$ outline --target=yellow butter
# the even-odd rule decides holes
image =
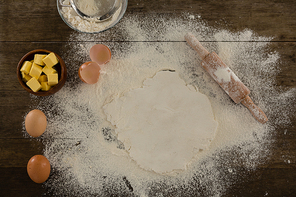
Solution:
[[[29,74],[32,64],[30,61],[25,61],[22,66],[20,70],[20,71],[25,73],[28,74]]]
[[[27,86],[29,86],[31,90],[35,92],[39,91],[42,87],[41,85],[35,77],[32,77],[27,83],[26,82]]]
[[[41,87],[42,85],[41,90],[46,91],[50,90],[51,86],[48,85],[48,82],[41,82]]]
[[[43,82],[47,82],[47,76],[45,75],[41,75],[38,79],[38,80],[40,83]]]
[[[44,67],[43,67],[42,71],[47,75],[55,73],[57,73],[57,71],[53,68],[46,66]]]
[[[58,60],[54,53],[53,52],[49,54],[41,60],[43,60],[43,61],[46,65],[47,66],[51,68],[52,67],[58,63]]]
[[[32,67],[31,67],[29,75],[36,78],[37,80],[39,78],[42,72],[42,67],[33,62]]]
[[[45,56],[47,55],[39,54],[35,54],[34,57],[34,63],[38,64],[39,65],[43,66],[46,64],[43,62],[43,58],[47,57]]]
[[[48,80],[48,84],[49,86],[53,86],[57,84],[58,84],[58,74],[56,73],[51,74],[47,75]]]
[[[28,81],[32,78],[32,77],[24,72],[21,72],[23,81],[27,82]]]

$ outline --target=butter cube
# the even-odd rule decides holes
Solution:
[[[29,75],[36,78],[37,80],[39,78],[42,72],[42,67],[33,62]]]
[[[41,75],[38,79],[38,80],[40,83],[43,82],[47,82],[48,80],[47,81],[47,76],[45,75]]]
[[[43,62],[43,58],[47,57],[45,56],[47,55],[39,54],[35,54],[34,57],[34,63],[38,64],[39,65],[43,66],[46,64]]]
[[[43,61],[46,65],[47,66],[51,68],[52,67],[58,63],[58,60],[54,53],[53,52],[47,55],[47,56],[43,58]]]
[[[44,67],[43,67],[42,71],[47,75],[55,73],[57,73],[57,72],[54,68],[46,66]]]
[[[32,77],[27,83],[26,82],[27,86],[29,86],[32,91],[37,92],[38,91],[42,88],[41,85],[35,77]]]
[[[25,73],[28,74],[29,74],[32,64],[30,61],[25,61],[22,66],[20,70],[20,71]]]
[[[51,86],[48,85],[48,82],[41,82],[41,86],[42,86],[41,90],[46,91],[50,90]]]
[[[25,82],[29,81],[32,77],[24,72],[21,72],[23,81]]]
[[[51,74],[47,75],[48,80],[48,84],[49,86],[53,86],[57,84],[58,84],[58,74],[56,73]]]

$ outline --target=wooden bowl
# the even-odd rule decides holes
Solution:
[[[37,54],[44,54],[46,55],[52,52],[47,50],[41,49],[37,49],[27,53],[27,54],[22,57],[18,64],[17,69],[17,75],[19,82],[24,89],[28,92],[35,95],[40,96],[47,96],[51,95],[55,93],[61,89],[65,83],[67,75],[67,71],[66,66],[64,62],[59,55],[55,54],[59,61],[59,63],[54,66],[58,73],[58,77],[59,79],[58,84],[57,84],[50,89],[51,90],[45,91],[40,90],[37,92],[35,92],[30,89],[22,79],[22,76],[20,70],[25,60],[26,61],[30,61],[34,59],[34,55]]]

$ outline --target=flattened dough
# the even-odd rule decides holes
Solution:
[[[131,158],[140,166],[145,169],[159,173],[168,173],[177,170],[182,170],[186,169],[187,165],[193,158],[196,153],[207,148],[214,137],[218,125],[214,117],[209,99],[191,86],[187,86],[185,82],[179,77],[178,73],[167,71],[159,71],[153,78],[149,78],[144,81],[142,88],[134,89],[115,99],[111,103],[104,105],[104,111],[107,116],[107,120],[116,126],[115,131],[119,140],[123,143]]]

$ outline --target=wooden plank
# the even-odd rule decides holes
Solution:
[[[296,174],[292,168],[260,168],[253,172],[250,172],[245,180],[241,180],[230,188],[227,192],[225,196],[293,196],[295,193],[296,182],[295,178]],[[280,185],[280,190],[279,188]]]
[[[198,15],[210,26],[229,29],[231,31],[241,31],[248,28],[263,36],[271,36],[277,41],[295,41],[295,33],[296,28],[295,19],[296,15],[295,11],[295,6],[293,1],[280,1],[276,0],[270,1],[260,1],[256,0],[240,1],[233,0],[223,1],[217,1],[213,0],[207,1],[198,1],[190,0],[186,1],[174,0],[169,1],[161,0],[137,1],[133,0],[128,2],[128,8],[126,13],[126,17],[140,16],[161,15],[167,15],[170,17],[181,17],[187,13]],[[21,0],[10,1],[6,0],[1,6],[0,31],[0,41],[61,41],[66,39],[73,31],[63,22],[58,13],[56,6],[56,1],[42,1],[34,0],[29,3]],[[116,37],[116,33],[112,29],[108,31],[101,33],[102,37]],[[55,32],[63,32],[62,34],[54,33]]]
[[[37,41],[52,40],[50,41],[59,40],[64,40],[69,34],[72,30],[63,22],[58,13],[56,5],[56,1],[44,1],[33,0],[29,2],[25,1],[16,0],[12,1],[6,0],[1,4],[0,11],[1,9],[0,28],[0,35],[1,41]],[[63,32],[63,34],[55,34],[56,31]]]
[[[24,196],[22,197],[42,196],[46,191],[43,185],[44,184],[39,184],[32,182],[28,175],[26,167],[1,167],[0,170],[0,175],[1,173],[0,180],[0,196]]]
[[[0,139],[0,149],[1,147],[0,156],[0,168],[15,167],[26,167],[28,162],[31,157],[37,154],[42,154],[43,152],[43,145],[40,139],[34,138],[21,138],[17,139]]]
[[[0,65],[2,65],[0,68],[0,76],[2,80],[2,83],[0,87],[0,91],[21,91],[23,90],[19,83],[17,79],[16,72],[16,68],[19,61],[23,55],[32,50],[40,48],[45,49],[56,52],[58,54],[63,58],[65,57],[64,54],[72,47],[65,42],[9,42],[5,42],[0,44],[5,50],[0,50]],[[270,51],[276,51],[280,54],[281,61],[279,64],[280,73],[278,74],[276,84],[277,86],[296,87],[296,69],[295,64],[296,58],[295,54],[296,48],[296,42],[272,42],[270,46]],[[70,69],[71,69],[70,65],[65,65]],[[4,96],[4,93],[1,95]]]
[[[295,189],[296,183],[295,179],[296,173],[290,169],[275,168],[271,169],[260,169],[260,168],[256,170],[247,174],[247,178],[243,180],[238,180],[236,184],[231,186],[227,191],[225,191],[223,196],[289,196],[293,196],[295,193]],[[19,196],[21,193],[21,196],[41,196],[48,191],[42,184],[37,184],[31,181],[26,172],[26,167],[15,167],[11,168],[0,168],[1,179],[0,190],[0,196]],[[187,196],[195,196],[194,191],[186,190],[186,188],[180,188],[182,195]],[[167,196],[174,196],[174,193],[180,193],[180,191],[167,191]],[[237,169],[243,171],[247,171],[247,169]]]

